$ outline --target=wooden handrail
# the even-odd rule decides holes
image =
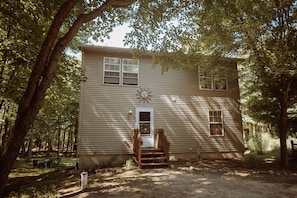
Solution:
[[[141,134],[139,133],[138,129],[133,129],[132,131],[133,149],[134,153],[138,156],[137,157],[138,164],[140,164],[141,158],[141,148],[143,143],[141,138]]]
[[[167,160],[169,161],[169,160],[170,153],[169,155],[170,148],[170,142],[169,142],[167,137],[163,129],[155,129],[156,137],[156,147],[163,150],[165,154]]]
[[[155,129],[155,147],[156,149],[160,149],[164,152],[166,159],[167,162],[169,162],[170,153],[169,155],[170,148],[170,144],[165,133],[163,129]],[[133,151],[135,154],[137,158],[136,159],[139,166],[141,166],[142,147],[143,143],[140,132],[139,133],[138,129],[133,129],[132,132],[132,137]]]

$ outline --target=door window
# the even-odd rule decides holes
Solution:
[[[151,131],[150,127],[151,123],[151,117],[150,112],[139,112],[139,130],[141,134],[146,135],[150,135],[150,131]]]

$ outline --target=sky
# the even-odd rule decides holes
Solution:
[[[90,41],[89,45],[103,46],[116,47],[125,48],[129,48],[129,46],[124,46],[124,40],[123,42],[126,33],[130,31],[128,26],[129,25],[125,24],[124,25],[116,27],[114,29],[110,34],[110,39],[105,39],[104,42],[102,42]],[[74,53],[70,51],[66,52],[71,56],[73,56],[77,58],[79,60],[81,60],[81,51],[75,54],[72,54]]]
[[[129,25],[125,24],[124,25],[114,28],[113,32],[110,33],[110,39],[105,39],[104,42],[91,42],[92,45],[106,46],[113,47],[122,47],[129,48],[126,46],[124,46],[124,42],[123,42],[125,35],[129,30],[128,26]]]

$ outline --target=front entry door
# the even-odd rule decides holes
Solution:
[[[143,143],[142,147],[154,147],[154,113],[153,108],[147,107],[137,107],[136,110],[136,126],[140,133],[142,138]]]

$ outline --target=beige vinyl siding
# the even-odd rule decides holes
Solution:
[[[103,56],[110,57],[131,58],[129,51],[122,53],[118,51],[98,50],[85,48],[83,56],[83,63],[87,80],[82,83],[80,110],[79,133],[79,155],[108,154],[128,154],[132,152],[131,132],[135,125],[135,107],[154,107],[154,124],[155,128],[163,128],[168,136],[172,153],[188,153],[198,148],[202,152],[239,152],[243,150],[242,137],[242,133],[241,116],[238,104],[239,96],[237,80],[232,78],[228,87],[228,91],[213,91],[199,90],[198,83],[198,73],[197,69],[176,71],[170,70],[162,75],[160,67],[152,68],[152,59],[149,57],[139,58],[139,86],[130,86],[108,85],[103,85]],[[224,136],[214,137],[209,135],[209,110],[221,110],[224,117]],[[152,100],[148,103],[140,103],[136,95],[140,87],[149,89],[152,93]],[[128,114],[131,109],[133,114]],[[234,64],[234,69],[236,72],[236,67]]]
[[[131,151],[127,144],[131,143],[131,129],[133,128],[131,120],[127,113],[129,109],[125,108],[127,100],[123,100],[129,91],[130,87],[125,87],[126,92],[123,92],[122,87],[118,85],[103,85],[103,79],[102,81],[103,71],[102,65],[103,59],[95,54],[90,54],[89,58],[87,54],[84,59],[85,67],[85,73],[87,80],[83,83],[82,94],[80,129],[79,137],[81,154],[113,154],[130,153]]]

